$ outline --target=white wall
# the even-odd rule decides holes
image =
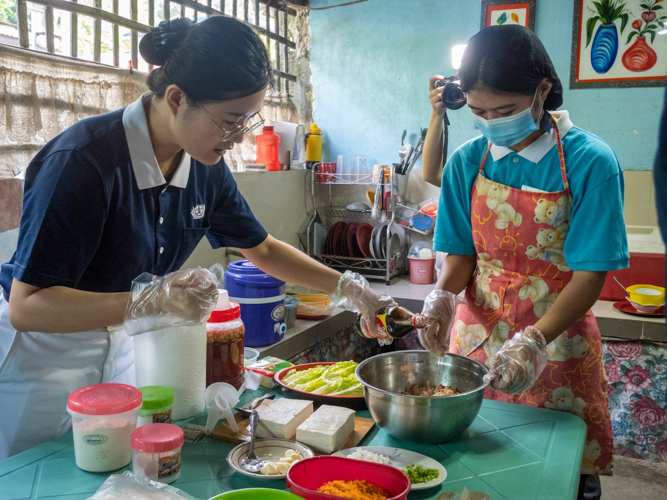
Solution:
[[[310,178],[304,170],[293,170],[282,172],[235,172],[234,176],[240,190],[248,202],[255,215],[271,235],[278,239],[298,248],[299,244],[297,232],[307,213],[306,202],[310,207],[309,188],[305,182]],[[205,237],[184,265],[185,268],[200,266],[208,268],[214,264],[225,262],[224,249],[213,250]]]

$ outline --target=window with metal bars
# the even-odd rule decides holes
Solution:
[[[138,52],[138,42],[141,36],[163,20],[184,17],[201,21],[211,16],[224,15],[238,19],[254,28],[265,43],[276,71],[279,92],[290,94],[290,82],[297,82],[296,76],[290,72],[290,51],[297,48],[289,31],[290,17],[296,16],[296,12],[290,5],[307,6],[308,0],[30,0],[0,0],[0,44],[13,45],[66,57],[72,57],[91,61],[102,64],[148,72],[153,68],[140,58]]]

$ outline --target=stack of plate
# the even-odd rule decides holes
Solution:
[[[344,222],[340,221],[333,224],[328,232],[324,245],[324,255],[341,257],[383,259],[387,259],[387,241],[389,237],[389,251],[392,258],[400,253],[400,238],[395,234],[388,236],[388,225],[383,225],[375,228],[371,225],[366,223]]]

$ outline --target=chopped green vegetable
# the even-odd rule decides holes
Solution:
[[[403,470],[409,478],[412,484],[416,484],[425,483],[430,481],[439,477],[439,469],[425,469],[420,465],[409,465]]]
[[[294,370],[289,371],[283,380],[287,386],[297,390],[308,392],[316,394],[335,396],[363,396],[363,387],[355,375],[357,363],[353,361],[347,361],[329,365],[320,365],[307,370],[300,371]]]

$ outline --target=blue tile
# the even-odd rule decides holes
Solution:
[[[517,412],[512,409],[485,409],[482,416],[485,420],[492,421],[494,426],[501,430],[509,428],[533,423],[546,422],[551,421],[553,417],[550,410],[544,410],[537,412],[533,411],[529,412]],[[532,410],[538,410],[536,407]],[[524,407],[519,407],[523,409]]]
[[[31,497],[37,469],[39,464],[29,465],[10,473],[0,477],[0,489],[2,500],[12,500],[27,499]]]
[[[202,448],[190,446],[182,448],[181,475],[182,480],[189,482],[205,481],[214,479],[213,473],[211,471],[207,462],[207,459]]]
[[[45,460],[42,464],[38,485],[37,498],[49,497],[67,494],[73,494],[94,493],[107,478],[113,473],[121,473],[128,468],[108,473],[91,473],[83,471],[76,466],[73,459],[65,457]]]
[[[543,490],[541,480],[544,464],[540,463],[530,465],[517,467],[512,469],[504,470],[481,476],[481,479],[492,487],[504,497],[510,499],[525,498],[545,500],[549,497],[547,492]],[[562,490],[557,494],[562,496]]]
[[[499,431],[477,435],[467,441],[448,444],[445,449],[456,459],[475,474],[479,475],[512,468],[538,462],[539,458],[518,443]]]
[[[549,438],[552,434],[556,426],[556,422],[544,422],[540,423],[525,425],[506,429],[502,432],[515,440],[524,446],[538,457],[543,458],[548,455],[548,451],[550,447],[551,439]]]

